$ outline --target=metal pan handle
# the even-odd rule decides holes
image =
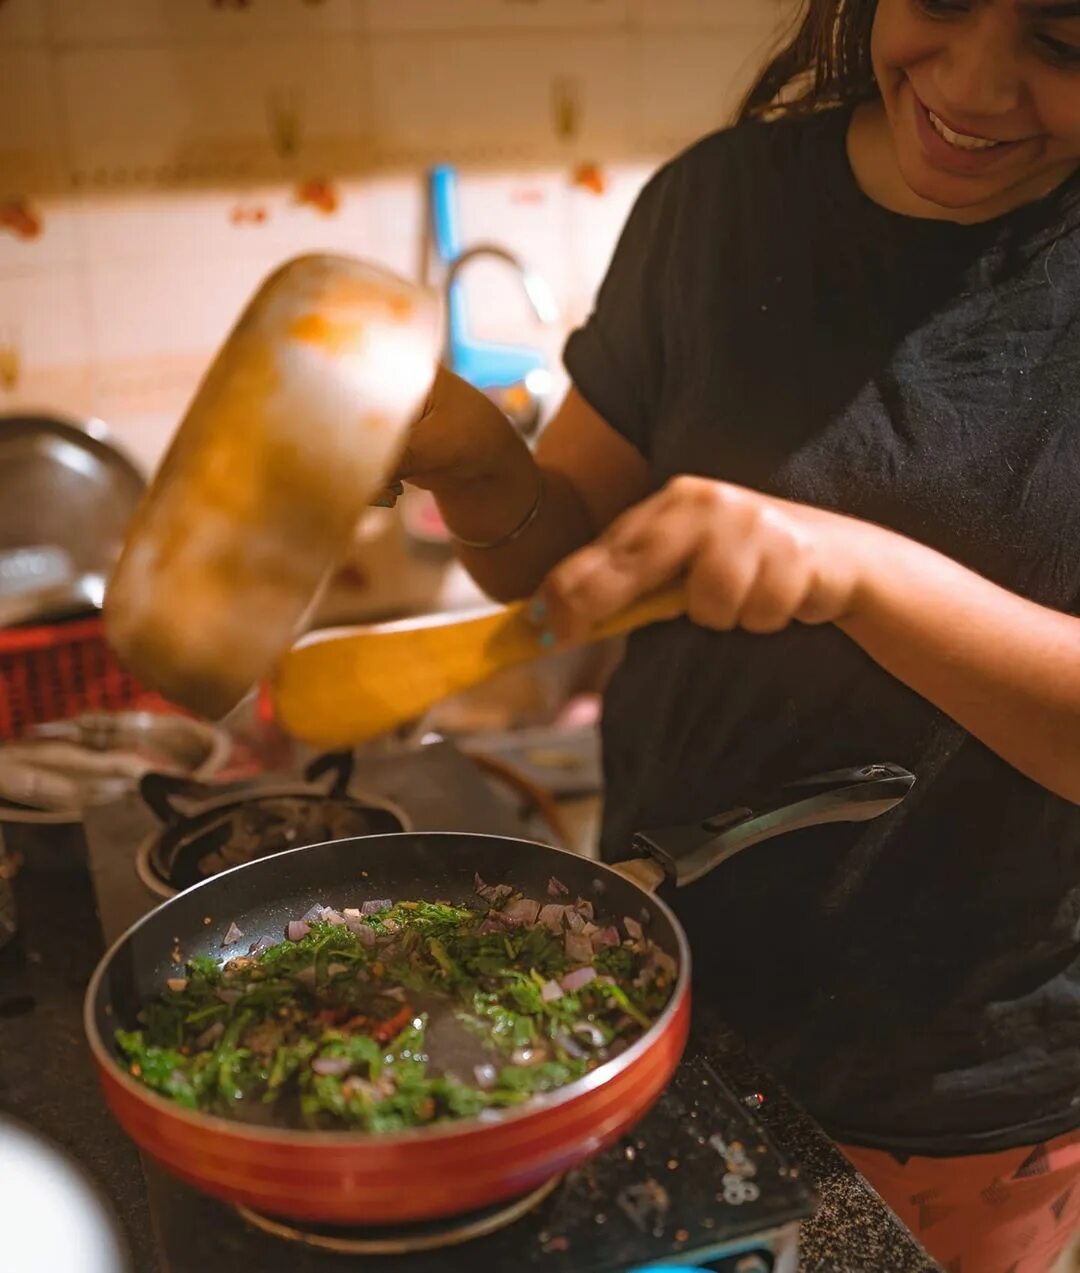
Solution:
[[[885,763],[840,770],[796,781],[751,806],[739,807],[696,824],[636,833],[632,847],[653,861],[622,863],[619,868],[631,868],[629,873],[642,884],[650,875],[659,883],[658,867],[680,887],[691,884],[747,848],[777,836],[803,828],[832,823],[869,821],[893,809],[907,796],[915,782],[915,775],[897,765]]]

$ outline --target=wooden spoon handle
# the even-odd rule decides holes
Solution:
[[[538,659],[546,653],[536,626],[529,619],[525,602],[461,618],[442,615],[327,634],[303,643],[280,661],[272,684],[275,712],[283,729],[316,746],[352,746],[421,717],[431,706],[483,682],[502,670]],[[600,640],[676,617],[685,611],[684,589],[676,586],[643,599],[595,629],[586,640]]]

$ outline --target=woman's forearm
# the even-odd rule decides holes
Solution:
[[[837,624],[881,666],[930,701],[1021,772],[1064,798],[1080,803],[1080,621],[1012,594],[931,549],[880,528],[851,523],[851,531],[863,540],[857,552],[864,564],[851,604]]]

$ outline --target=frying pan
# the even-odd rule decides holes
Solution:
[[[612,867],[545,845],[507,838],[444,832],[390,834],[340,840],[277,854],[235,868],[179,894],[132,926],[103,957],[87,989],[83,1021],[107,1102],[117,1119],[144,1151],[185,1182],[220,1199],[286,1219],[357,1225],[401,1223],[458,1214],[523,1195],[594,1156],[633,1126],[661,1095],[682,1056],[690,1017],[690,952],[682,928],[656,886],[689,884],[753,844],[803,826],[873,819],[900,803],[915,781],[911,774],[895,765],[872,765],[800,781],[767,798],[696,825],[639,835],[633,843],[648,856]],[[317,902],[342,909],[372,897],[463,901],[472,896],[476,871],[491,884],[507,883],[528,896],[543,897],[551,875],[594,904],[602,923],[636,917],[654,942],[676,960],[678,971],[672,995],[662,1014],[635,1044],[587,1076],[511,1110],[385,1135],[256,1127],[185,1109],[141,1085],[127,1073],[113,1041],[116,1028],[135,1028],[140,1005],[159,994],[166,979],[177,974],[174,951],[223,959],[246,953],[250,943],[265,935],[280,941],[286,924]],[[223,935],[234,921],[243,934],[237,945],[222,947]]]

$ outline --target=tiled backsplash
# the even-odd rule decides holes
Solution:
[[[461,221],[467,240],[494,239],[512,248],[549,279],[561,311],[557,329],[537,331],[512,276],[497,264],[477,263],[467,281],[478,335],[543,344],[555,363],[566,329],[585,315],[631,201],[656,162],[724,121],[778,28],[785,0],[0,0],[0,411],[34,405],[103,418],[146,468],[153,467],[209,358],[260,279],[288,256],[311,250],[341,250],[375,259],[412,278],[420,268],[424,169],[439,160],[462,166]]]

